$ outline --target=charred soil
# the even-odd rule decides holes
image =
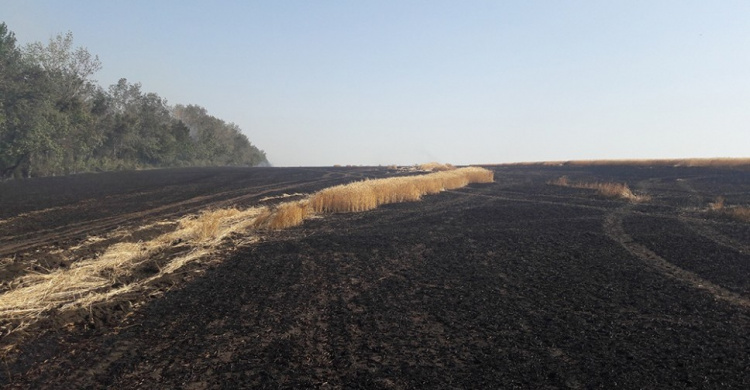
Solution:
[[[220,252],[165,281],[146,296],[127,296],[77,315],[49,313],[22,338],[4,337],[3,343],[18,342],[0,366],[0,383],[9,388],[721,388],[750,388],[750,262],[748,224],[710,211],[709,204],[717,195],[734,204],[750,204],[750,173],[745,170],[708,168],[608,166],[584,167],[494,167],[495,183],[474,185],[425,197],[421,202],[388,205],[368,212],[327,215],[283,231],[260,232],[254,243],[244,243],[239,236],[225,242]],[[133,229],[208,207],[253,206],[266,196],[308,192],[366,177],[383,177],[397,173],[378,168],[269,169],[202,169],[106,174],[1,184],[0,258],[8,257],[0,272],[4,284],[43,265],[39,259],[54,259],[54,250],[82,244],[92,236],[105,237],[87,247],[92,252],[105,240],[133,239]],[[646,204],[601,198],[592,190],[551,186],[546,183],[563,175],[582,181],[626,182],[634,192],[652,197]],[[140,233],[147,236],[170,225],[157,225]],[[119,228],[129,233],[125,239],[116,235]]]

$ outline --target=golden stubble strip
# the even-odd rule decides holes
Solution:
[[[446,171],[442,171],[424,175],[408,176],[369,180],[351,183],[327,188],[315,193],[307,199],[294,202],[283,203],[274,210],[269,210],[257,220],[255,226],[259,228],[280,229],[300,225],[304,220],[317,214],[366,211],[374,209],[381,205],[395,203],[407,202],[420,200],[424,195],[435,194],[445,190],[460,188],[472,183],[491,183],[494,179],[494,172],[483,168],[475,167],[467,167]]]
[[[723,196],[718,196],[715,201],[709,204],[708,211],[717,213],[721,213],[732,217],[737,220],[746,222],[750,222],[750,206],[735,205],[729,206],[725,205],[725,200]]]
[[[569,181],[565,175],[555,180],[549,181],[548,184],[552,185],[575,188],[579,188],[596,190],[599,195],[610,198],[618,198],[637,203],[652,200],[648,195],[641,195],[633,193],[627,184],[612,182],[575,182]]]
[[[245,210],[229,209],[212,210],[180,219],[176,230],[159,236],[147,242],[131,243],[117,243],[107,248],[103,254],[95,258],[73,263],[69,269],[59,269],[46,274],[34,274],[21,276],[15,283],[19,287],[0,295],[0,319],[11,319],[30,320],[50,309],[57,308],[62,310],[106,300],[122,293],[134,290],[149,281],[175,271],[189,262],[209,253],[213,250],[230,234],[246,230],[261,211],[258,207]],[[194,249],[189,254],[171,259],[155,276],[123,286],[115,288],[119,279],[129,276],[138,265],[147,261],[157,252],[172,245],[185,243]]]
[[[707,167],[730,168],[745,168],[750,167],[750,158],[742,157],[740,158],[698,158],[676,159],[639,159],[601,160],[579,160],[557,161],[527,162],[504,164],[503,165],[519,166],[528,165],[553,166],[592,166],[615,165],[640,166],[663,166],[686,167]]]
[[[385,204],[420,200],[422,196],[465,186],[471,183],[489,183],[493,181],[493,172],[482,168],[468,167],[423,175],[367,180],[328,188],[320,191],[305,199],[283,203],[273,207],[257,207],[241,210],[235,208],[211,210],[179,219],[175,230],[161,235],[147,242],[113,244],[98,257],[75,262],[67,269],[60,269],[44,274],[24,275],[13,282],[16,288],[0,295],[0,321],[12,321],[16,323],[15,331],[34,322],[50,310],[71,310],[110,300],[124,293],[138,290],[159,277],[175,272],[189,263],[214,253],[225,238],[233,234],[255,230],[282,229],[298,225],[317,214],[365,211]],[[173,245],[186,245],[192,248],[185,253],[171,258],[152,276],[126,283],[120,281],[132,276],[138,266],[153,259],[161,251]]]

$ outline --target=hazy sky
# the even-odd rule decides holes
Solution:
[[[0,21],[5,21],[21,43],[48,41],[51,36],[72,30],[76,44],[99,56],[104,68],[94,77],[105,87],[124,77],[167,99],[170,104],[199,104],[221,119],[238,124],[253,143],[265,151],[276,166],[351,164],[410,164],[434,160],[457,164],[572,159],[617,158],[750,157],[750,1],[379,1],[69,1],[0,0]]]

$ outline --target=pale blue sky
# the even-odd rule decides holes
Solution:
[[[574,159],[613,158],[750,157],[750,1],[183,1],[73,1],[0,0],[0,21],[5,21],[21,43],[47,40],[53,35],[72,30],[76,44],[99,56],[105,67],[94,77],[105,87],[124,77],[167,99],[170,104],[196,104],[206,107],[210,114],[239,125],[254,144],[266,151],[272,163],[279,166],[351,164],[410,164],[434,160],[457,164]]]

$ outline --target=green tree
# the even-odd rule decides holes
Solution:
[[[34,43],[19,49],[14,34],[1,22],[0,27],[0,177],[57,175],[93,170],[127,169],[143,166],[234,165],[253,166],[267,162],[265,153],[251,144],[238,126],[209,115],[204,108],[195,105],[170,107],[165,100],[155,93],[143,93],[139,83],[130,83],[124,78],[105,90],[90,78],[102,67],[99,59],[84,48],[74,48],[72,33],[57,35],[46,44]]]
[[[32,43],[26,46],[24,53],[28,60],[38,65],[45,71],[57,78],[56,89],[60,102],[67,102],[89,90],[94,82],[91,77],[101,69],[101,63],[98,57],[90,53],[83,47],[74,48],[72,31],[65,34],[59,34],[50,40],[46,46],[39,42]]]
[[[42,70],[50,81],[44,99],[54,104],[55,109],[48,112],[48,120],[52,125],[52,137],[57,140],[55,146],[33,154],[33,163],[39,173],[44,175],[76,172],[86,170],[93,157],[93,152],[103,141],[100,131],[96,129],[91,113],[91,98],[95,90],[94,80],[90,77],[102,67],[98,57],[90,54],[87,49],[73,46],[73,35],[69,31],[66,35],[59,34],[44,45],[38,42],[27,45],[23,51],[24,60],[31,65]]]
[[[196,160],[202,165],[235,165],[254,166],[267,163],[265,153],[251,144],[238,126],[232,123],[227,123],[222,120],[208,114],[205,108],[195,105],[176,105],[172,111],[174,117],[182,121],[190,130],[190,135],[196,143],[195,148]]]
[[[101,140],[97,135],[90,113],[89,97],[94,85],[89,77],[101,67],[98,59],[82,48],[72,49],[72,34],[60,35],[50,41],[46,47],[38,43],[29,45],[22,50],[16,46],[15,37],[3,22],[0,26],[0,50],[2,54],[0,80],[0,170],[1,176],[16,175],[49,175],[70,173],[86,169],[93,150]]]
[[[157,166],[179,166],[193,164],[194,150],[193,140],[189,135],[189,129],[180,121],[172,117],[169,106],[165,100],[155,93],[142,93],[140,83],[131,84],[125,79],[120,79],[117,84],[110,86],[108,93],[99,91],[92,108],[107,131],[104,144],[98,155],[103,156],[121,166],[136,166],[140,165]]]
[[[0,52],[3,54],[0,61],[0,109],[2,113],[0,120],[0,173],[4,177],[10,175],[30,175],[35,157],[41,153],[46,153],[55,148],[56,144],[53,134],[56,120],[54,105],[49,98],[53,84],[44,70],[25,60],[21,51],[17,48],[14,35],[3,22],[0,26]]]

